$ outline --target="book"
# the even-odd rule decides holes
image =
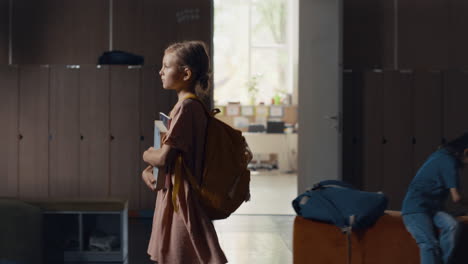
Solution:
[[[168,126],[165,125],[165,123],[169,125],[170,118],[168,117],[167,121],[161,120],[155,120],[154,123],[154,148],[157,149],[161,148],[161,135],[168,132],[167,131]],[[156,190],[162,189],[164,186],[164,181],[165,177],[164,175],[164,171],[159,169],[158,167],[153,167],[153,175],[155,179],[155,186]]]
[[[167,131],[167,127],[168,128],[170,124],[171,118],[165,114],[161,112],[159,114],[160,119],[163,123]]]

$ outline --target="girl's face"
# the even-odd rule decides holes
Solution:
[[[186,84],[184,80],[184,73],[177,64],[177,60],[176,56],[169,52],[164,55],[161,69],[159,72],[162,82],[164,89],[176,90],[177,91],[181,90]]]

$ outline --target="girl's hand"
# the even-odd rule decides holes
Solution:
[[[155,191],[156,188],[155,183],[156,182],[153,175],[153,168],[152,166],[148,166],[147,169],[146,167],[142,173],[142,179],[148,187],[149,188],[153,191]]]
[[[150,163],[150,158],[153,153],[154,153],[155,149],[153,147],[149,147],[143,154],[143,159],[146,163]]]

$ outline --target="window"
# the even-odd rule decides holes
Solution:
[[[271,103],[273,98],[279,99],[286,103],[290,103],[294,88],[294,76],[293,71],[295,46],[297,42],[294,38],[297,34],[290,29],[294,28],[293,12],[296,1],[286,0],[232,0],[226,1],[214,0],[214,94],[215,104],[220,105],[235,101],[245,104]]]

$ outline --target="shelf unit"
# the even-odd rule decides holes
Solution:
[[[85,201],[81,200],[63,201],[48,201],[34,202],[43,209],[45,226],[46,261],[49,263],[116,263],[128,264],[128,205],[127,201],[114,200],[105,200]],[[90,240],[91,236],[100,238],[114,236],[114,243],[105,250],[93,249],[90,245]]]

